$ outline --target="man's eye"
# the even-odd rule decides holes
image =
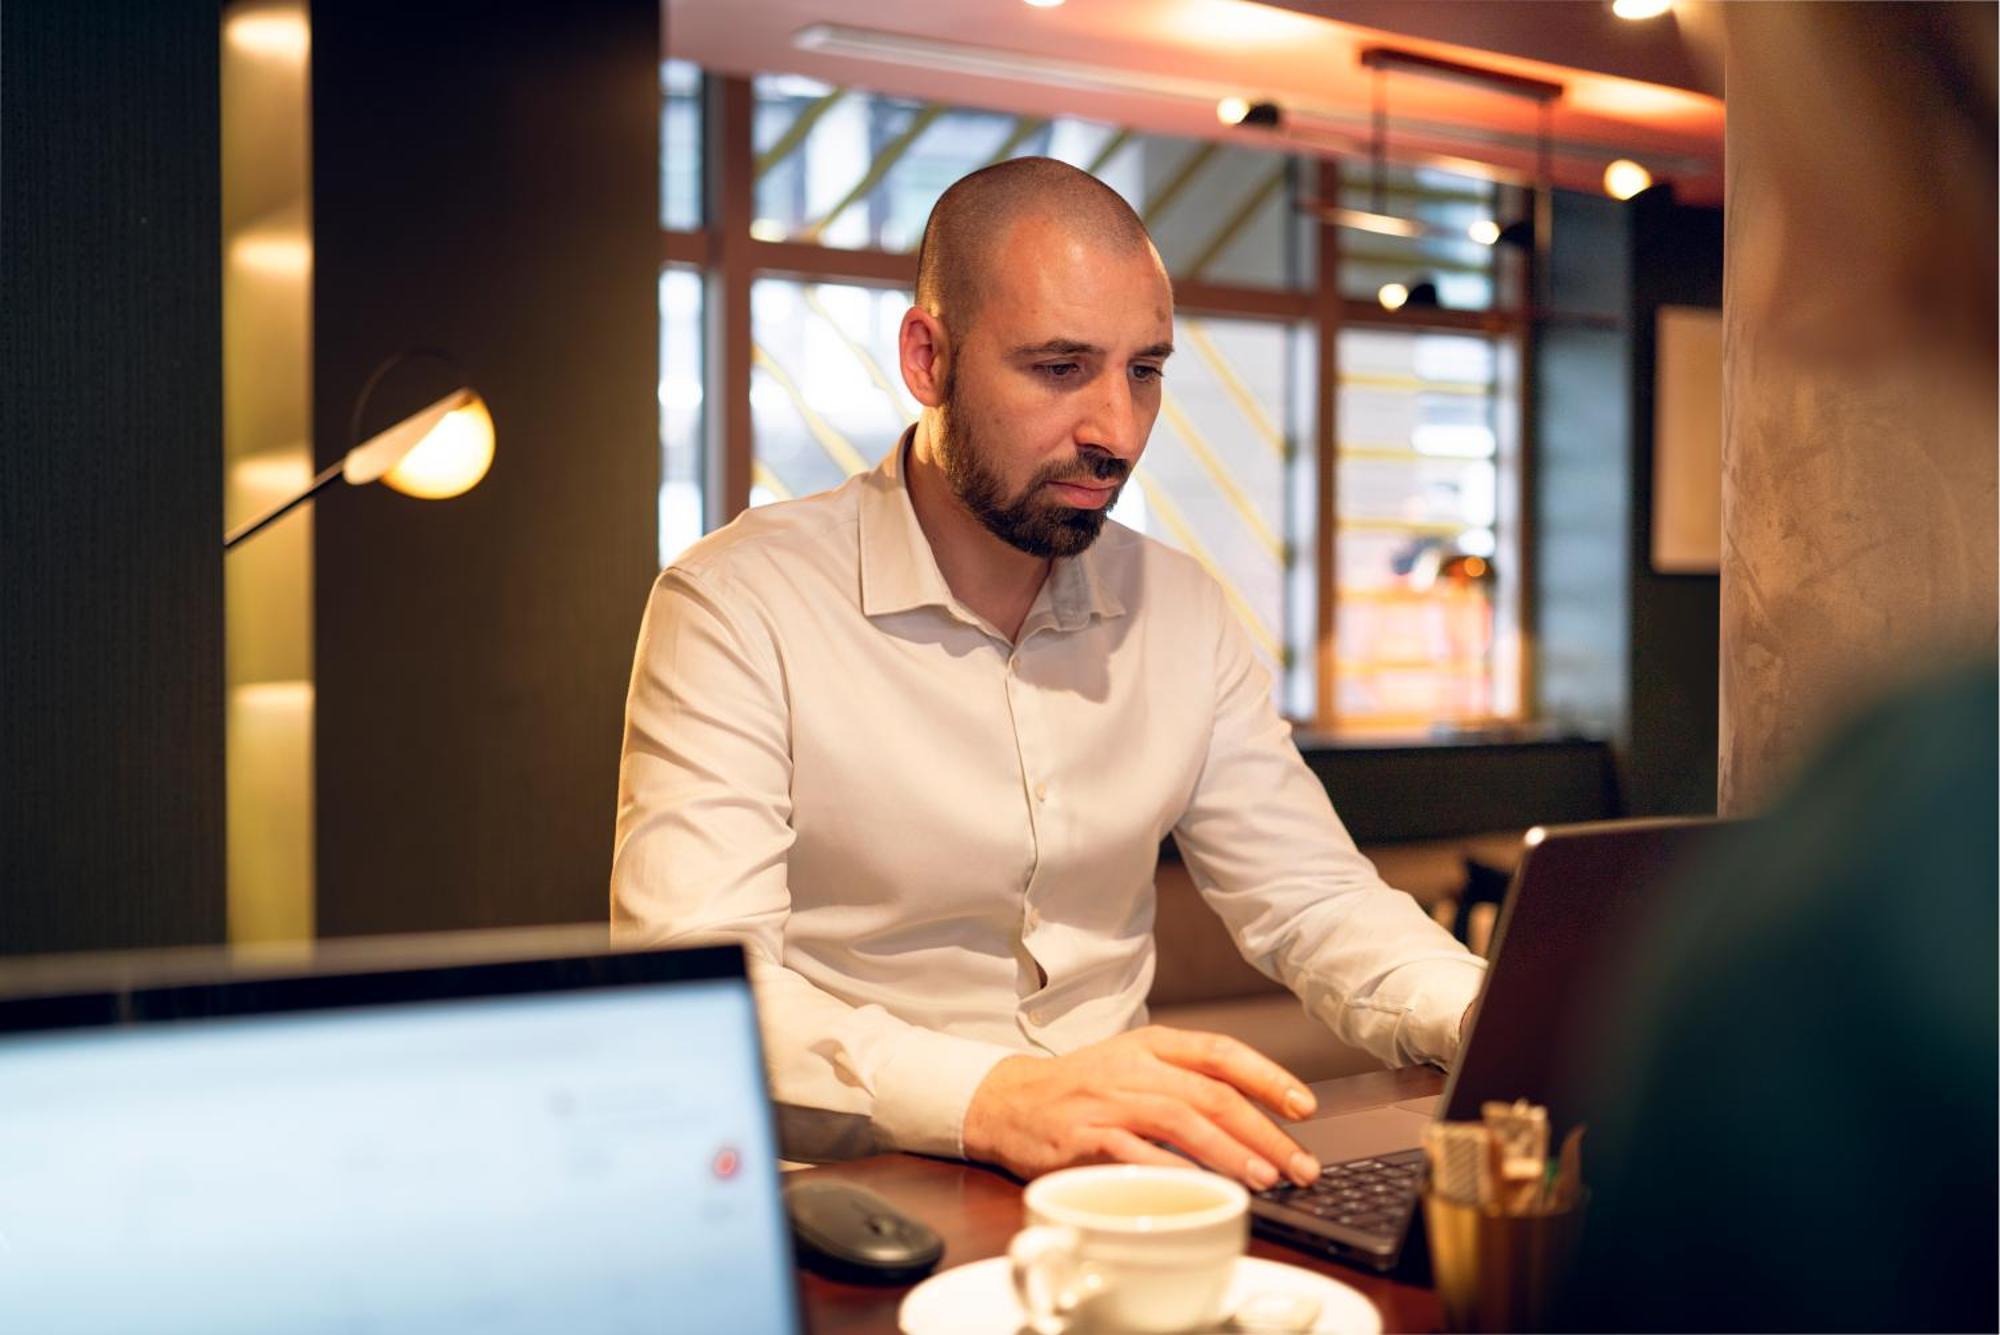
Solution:
[[[1142,382],[1151,382],[1163,380],[1164,376],[1164,368],[1157,366],[1141,364],[1132,367],[1132,374]]]
[[[1044,373],[1055,379],[1063,379],[1068,378],[1080,370],[1080,364],[1075,362],[1063,362],[1042,364],[1040,368]]]

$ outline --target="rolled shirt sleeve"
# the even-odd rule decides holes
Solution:
[[[613,931],[622,942],[669,945],[739,942],[748,954],[784,1155],[802,1159],[837,1158],[894,1149],[961,1157],[964,1110],[992,1065],[1018,1050],[921,1028],[872,1005],[852,1006],[784,965],[784,932],[791,905],[786,861],[792,844],[790,719],[780,656],[752,601],[703,575],[674,567],[660,575],[645,612],[628,696],[611,885]]]
[[[1393,1066],[1448,1062],[1457,1052],[1460,1021],[1483,980],[1485,964],[1422,911],[1412,896],[1385,884],[1355,845],[1319,781],[1305,764],[1272,702],[1270,678],[1217,591],[1214,615],[1217,700],[1212,740],[1193,793],[1173,832],[1198,888],[1228,927],[1247,961],[1288,988],[1336,1035]]]

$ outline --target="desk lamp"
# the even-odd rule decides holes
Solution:
[[[343,459],[319,473],[303,491],[227,534],[224,545],[228,552],[341,477],[354,486],[380,481],[407,495],[423,499],[445,499],[459,495],[479,482],[490,466],[494,450],[494,424],[482,397],[463,385],[351,449]],[[375,384],[373,379],[362,397],[362,405]]]

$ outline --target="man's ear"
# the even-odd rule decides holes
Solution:
[[[935,408],[943,404],[949,354],[948,340],[941,321],[919,307],[913,306],[904,314],[899,331],[899,365],[904,382],[913,397],[924,407]]]

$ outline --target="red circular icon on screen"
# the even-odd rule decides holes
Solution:
[[[739,1153],[733,1147],[725,1146],[717,1151],[712,1161],[712,1171],[717,1179],[726,1180],[733,1178],[740,1169],[741,1161]]]

